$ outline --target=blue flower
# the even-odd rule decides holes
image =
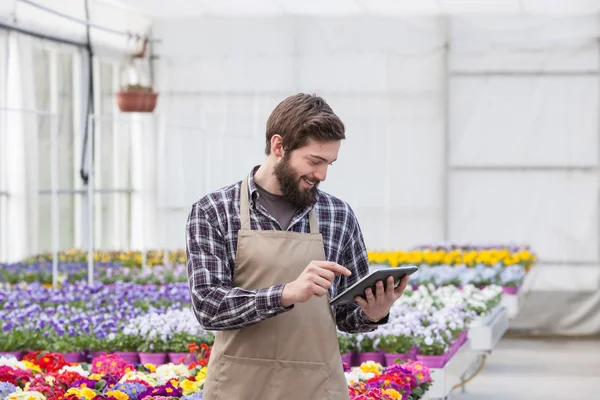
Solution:
[[[7,382],[0,382],[0,400],[4,400],[9,395],[17,390],[17,388],[13,385]]]

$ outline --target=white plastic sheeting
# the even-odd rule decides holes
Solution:
[[[421,242],[450,241],[489,242],[518,241],[530,243],[542,261],[527,280],[527,288],[534,292],[514,327],[568,333],[589,333],[598,331],[600,313],[593,312],[600,300],[598,188],[600,175],[598,168],[599,131],[598,52],[599,20],[594,16],[552,18],[540,17],[407,17],[397,18],[368,16],[341,18],[234,18],[210,17],[156,21],[155,32],[164,41],[157,50],[163,58],[159,66],[161,132],[159,169],[158,212],[166,229],[160,233],[169,249],[182,247],[185,221],[192,203],[205,193],[243,178],[250,168],[263,159],[265,122],[275,105],[288,95],[302,91],[321,94],[346,123],[348,139],[343,143],[339,160],[331,169],[323,188],[349,202],[359,217],[368,248],[405,248]],[[575,291],[582,293],[583,306],[575,312],[565,303]],[[549,292],[562,307],[540,310],[539,303]],[[578,318],[561,318],[566,312]]]

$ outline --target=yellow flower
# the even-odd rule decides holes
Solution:
[[[118,400],[129,400],[129,396],[125,393],[117,390],[112,391],[106,392],[106,395],[109,396],[115,397]]]
[[[25,366],[27,369],[38,372],[42,372],[41,371],[40,367],[28,361],[24,360],[22,362]]]
[[[182,381],[181,383],[181,387],[183,390],[183,395],[186,395],[197,392],[200,390],[200,385],[203,383],[199,381],[192,381],[185,379],[187,380]]]
[[[103,377],[99,374],[90,374],[89,377],[89,379],[94,380],[99,380]]]
[[[387,395],[393,399],[402,399],[402,397],[400,393],[394,389],[386,389],[382,391],[383,393],[383,394]]]
[[[359,368],[364,372],[369,372],[374,373],[376,374],[380,372],[382,368],[381,366],[372,361],[367,361],[362,364]]]
[[[148,363],[143,365],[149,370],[149,371],[153,373],[154,371],[155,373],[156,368],[157,367],[152,364]]]
[[[84,389],[80,389],[79,396],[80,397],[82,396],[89,400],[93,399],[96,395],[96,392],[93,390],[89,388],[82,388]]]

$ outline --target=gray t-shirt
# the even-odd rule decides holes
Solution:
[[[274,194],[267,191],[258,185],[256,185],[257,189],[259,192],[258,203],[264,207],[279,223],[283,231],[286,230],[291,222],[297,210],[295,206],[286,200],[283,196]]]

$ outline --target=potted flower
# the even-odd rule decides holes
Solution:
[[[380,338],[380,332],[375,331],[373,332],[363,333],[356,335],[357,349],[356,360],[356,364],[360,365],[365,362],[370,361],[381,364],[384,364],[384,353],[378,349]]]
[[[354,358],[357,348],[355,337],[344,332],[338,332],[338,340],[339,348],[342,358],[342,362],[348,365],[348,366],[352,366],[354,362]]]
[[[399,334],[389,334],[381,337],[379,344],[379,349],[383,350],[386,364],[388,366],[394,365],[400,361],[405,361],[414,358],[411,350],[414,346],[415,343],[413,337],[409,335]]]
[[[190,344],[195,342],[198,338],[197,335],[186,332],[175,332],[172,336],[167,344],[169,361],[176,364],[183,363],[188,364],[196,360],[193,353],[190,350]]]
[[[154,92],[147,71],[150,61],[145,59],[146,42],[142,50],[139,54],[131,55],[121,70],[121,90],[116,94],[118,106],[121,112],[153,112],[156,106],[158,94]]]
[[[447,343],[441,335],[434,331],[435,332],[426,332],[416,338],[416,340],[419,351],[416,357],[417,361],[421,361],[426,366],[430,368],[443,368],[447,361],[445,354],[448,348]]]
[[[133,334],[129,334],[122,332],[109,335],[109,343],[112,350],[114,350],[116,356],[129,363],[134,364],[139,363],[139,358],[137,350],[143,340],[140,336]]]

